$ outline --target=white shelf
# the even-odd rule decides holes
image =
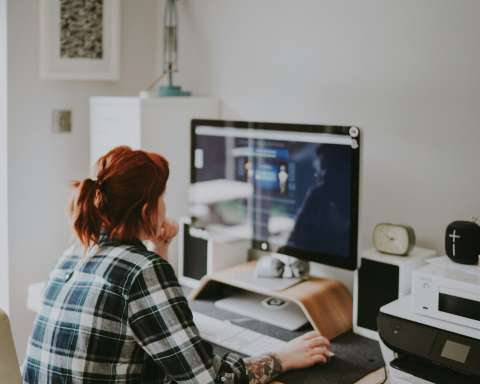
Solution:
[[[399,256],[387,254],[382,253],[373,248],[365,250],[362,254],[362,258],[384,263],[400,266],[412,263],[416,263],[420,259],[426,260],[427,259],[436,256],[435,250],[418,247],[414,247],[410,253],[406,256]]]

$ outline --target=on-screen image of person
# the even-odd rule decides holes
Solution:
[[[247,182],[250,183],[253,181],[253,176],[254,174],[252,162],[250,160],[246,160],[244,166],[245,173],[245,177]]]
[[[278,174],[279,186],[281,195],[282,194],[286,194],[287,190],[287,183],[289,175],[288,174],[286,170],[286,166],[285,165],[281,165]]]
[[[288,241],[288,245],[296,248],[335,255],[339,254],[347,257],[349,250],[350,204],[350,168],[351,164],[348,149],[341,145],[324,145],[317,146],[312,164],[314,171],[314,184],[307,192],[304,200],[297,213],[294,227]]]

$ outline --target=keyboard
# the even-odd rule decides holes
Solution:
[[[275,351],[284,345],[286,342],[248,329],[234,324],[227,320],[220,320],[197,312],[193,312],[193,318],[202,338],[212,343],[230,350],[249,356],[253,356]]]

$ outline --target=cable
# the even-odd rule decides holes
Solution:
[[[143,90],[145,91],[150,91],[155,86],[162,80],[166,73],[164,72],[152,82],[150,83],[146,89]]]
[[[382,367],[384,368],[384,376],[385,376],[383,381],[378,384],[385,384],[388,378],[388,375],[386,366]]]

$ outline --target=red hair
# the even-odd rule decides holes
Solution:
[[[112,150],[97,161],[97,180],[88,178],[82,181],[75,181],[71,184],[76,190],[76,194],[71,201],[70,208],[74,231],[82,244],[87,247],[98,243],[102,232],[109,238],[125,242],[137,240],[142,233],[148,236],[155,236],[157,224],[158,200],[165,192],[169,171],[168,161],[160,155],[140,150],[133,150],[126,146],[120,146]]]

